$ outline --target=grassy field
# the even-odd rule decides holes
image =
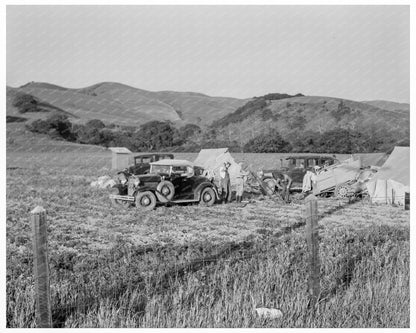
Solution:
[[[308,308],[307,279],[307,249],[300,203],[285,204],[276,198],[252,197],[246,205],[216,205],[210,208],[191,205],[158,208],[154,211],[139,213],[132,209],[118,211],[110,206],[107,192],[90,187],[90,182],[103,175],[110,174],[110,154],[100,149],[76,149],[72,145],[52,153],[45,143],[45,150],[7,150],[7,327],[35,327],[35,310],[29,211],[41,204],[48,212],[48,235],[51,277],[52,311],[54,327],[410,327],[409,282],[409,212],[399,207],[375,206],[363,201],[353,202],[319,198],[320,228],[321,294],[315,313]],[[256,307],[280,308],[284,317],[275,320],[259,318],[254,311]],[[247,155],[240,157],[255,165],[265,164],[260,158]]]

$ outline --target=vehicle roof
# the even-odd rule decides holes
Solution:
[[[289,156],[285,159],[290,159],[294,158],[295,159],[312,158],[334,159],[336,157],[325,155],[297,155],[293,156]]]
[[[194,163],[186,160],[174,159],[164,159],[155,162],[149,163],[152,165],[156,165],[173,166],[194,166]]]
[[[132,156],[137,157],[155,156],[164,156],[168,155],[173,156],[173,154],[169,153],[137,153]]]

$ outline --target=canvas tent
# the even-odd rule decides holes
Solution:
[[[355,153],[357,154],[353,154],[354,158],[360,158],[362,167],[375,166],[379,166],[381,167],[385,162],[388,156],[384,153]]]
[[[236,162],[229,152],[227,148],[221,148],[217,149],[202,149],[199,153],[197,157],[194,162],[195,165],[203,167],[205,169],[213,172],[215,181],[218,183],[219,179],[219,170],[224,162],[230,162],[231,165],[229,169],[231,184],[231,186],[235,186],[237,174],[240,172],[240,166]]]
[[[367,188],[372,201],[375,203],[392,203],[404,205],[405,192],[410,192],[410,147],[395,147],[393,151],[381,168],[371,180],[367,184]]]

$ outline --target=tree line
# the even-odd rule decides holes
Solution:
[[[210,128],[203,130],[198,126],[193,124],[187,124],[180,128],[176,128],[170,121],[151,121],[138,127],[130,126],[118,126],[114,124],[105,124],[100,120],[96,119],[90,120],[84,124],[72,123],[66,115],[55,113],[45,119],[38,119],[25,126],[32,132],[47,134],[52,138],[85,144],[100,145],[106,147],[122,146],[136,152],[147,151],[172,151],[197,152],[203,148],[219,148],[228,147],[231,152],[276,153],[302,152],[309,153],[356,153],[389,152],[397,145],[406,146],[410,144],[409,133],[397,133],[378,129],[374,127],[363,133],[356,130],[341,128],[337,128],[321,133],[313,131],[298,131],[283,137],[274,129],[255,137],[242,145],[232,140],[217,140],[217,130]]]

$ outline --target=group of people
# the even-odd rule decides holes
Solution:
[[[222,203],[227,203],[231,202],[231,182],[229,169],[231,165],[231,162],[224,162],[219,171],[219,186],[218,188]],[[236,176],[236,202],[241,203],[243,198],[244,188],[248,176],[248,172],[244,170],[244,167],[242,162],[239,163],[239,168],[238,172]]]
[[[231,187],[231,181],[229,169],[231,165],[229,161],[223,163],[219,170],[219,184],[218,189],[222,203],[229,203],[232,201],[231,194],[232,194]],[[276,186],[280,191],[282,198],[285,202],[289,202],[289,198],[292,182],[292,178],[287,174],[279,171],[275,171],[271,174],[276,181]],[[244,189],[249,173],[245,170],[242,161],[239,164],[238,172],[236,175],[236,202],[241,204],[243,197]],[[309,169],[306,173],[303,179],[303,186],[302,191],[304,194],[308,194],[312,192],[316,180],[317,170],[313,170]]]

